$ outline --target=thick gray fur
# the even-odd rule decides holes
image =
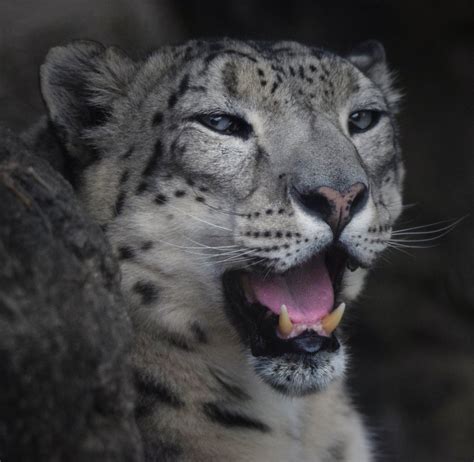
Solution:
[[[144,439],[146,460],[227,461],[371,461],[371,445],[357,412],[353,408],[344,386],[345,348],[334,354],[317,355],[310,368],[304,363],[292,364],[277,358],[253,358],[226,315],[222,284],[223,272],[262,260],[271,271],[282,272],[325,248],[334,239],[328,224],[305,211],[290,194],[292,184],[304,193],[323,185],[342,190],[359,181],[369,185],[368,202],[346,227],[339,238],[365,267],[344,275],[341,299],[349,303],[360,293],[367,270],[386,247],[394,221],[400,215],[403,172],[394,117],[399,97],[394,89],[381,44],[369,41],[346,57],[292,42],[245,42],[225,39],[213,42],[193,41],[180,46],[162,48],[140,62],[134,62],[117,50],[91,42],[77,42],[51,50],[41,70],[42,90],[53,129],[67,153],[67,172],[88,212],[104,229],[121,263],[122,287],[136,331],[132,359],[139,392],[137,418]],[[249,137],[222,136],[199,123],[200,113],[230,113],[243,118],[253,127]],[[380,122],[365,134],[350,134],[347,123],[350,112],[373,108],[383,112]]]

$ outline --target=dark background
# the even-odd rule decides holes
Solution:
[[[391,66],[397,71],[399,84],[405,96],[400,121],[404,154],[407,170],[405,203],[410,204],[400,221],[399,229],[467,216],[456,229],[435,243],[433,248],[408,250],[409,255],[390,251],[374,273],[364,295],[349,317],[353,359],[349,382],[356,401],[374,435],[381,461],[449,462],[474,460],[474,219],[472,215],[474,203],[474,157],[473,153],[474,113],[474,4],[473,0],[444,2],[392,1],[283,1],[114,0],[0,0],[0,122],[19,132],[33,122],[44,112],[38,86],[38,67],[51,46],[76,38],[89,38],[120,46],[133,55],[167,44],[180,42],[190,38],[225,36],[259,39],[292,39],[344,52],[359,41],[376,37],[384,43]]]

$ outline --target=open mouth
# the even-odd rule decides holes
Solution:
[[[343,274],[346,267],[352,269],[356,267],[342,248],[333,247],[322,253],[314,256],[303,264],[294,267],[282,274],[269,274],[265,270],[245,271],[230,271],[224,275],[224,286],[229,307],[229,313],[245,342],[249,345],[253,356],[258,357],[262,356],[275,357],[286,355],[315,355],[321,352],[336,352],[340,345],[335,332],[344,312],[345,304],[339,299],[339,295]]]

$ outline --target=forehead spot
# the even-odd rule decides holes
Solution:
[[[163,115],[159,110],[158,113],[157,111],[153,117],[152,122],[152,126],[156,126],[162,123],[163,119]]]
[[[179,87],[178,92],[178,96],[182,96],[189,88],[189,76],[190,75],[186,74],[181,81]]]
[[[167,196],[161,193],[155,197],[154,202],[159,205],[163,205],[167,202],[168,198]]]
[[[168,101],[168,108],[171,109],[176,105],[177,99],[177,95],[176,93],[172,93],[169,98]]]
[[[134,250],[129,246],[120,246],[118,249],[118,256],[119,260],[125,260],[134,258],[135,254]]]
[[[163,147],[161,141],[157,140],[154,147],[154,150],[149,160],[142,173],[142,176],[146,178],[153,174],[156,171],[158,164],[159,161],[162,156]]]
[[[158,297],[158,289],[152,282],[148,281],[137,281],[132,288],[133,291],[141,296],[142,304],[148,305],[155,301]]]
[[[237,73],[237,69],[236,64],[232,62],[227,62],[222,71],[222,78],[224,87],[226,88],[230,95],[235,96],[237,95],[238,82]]]

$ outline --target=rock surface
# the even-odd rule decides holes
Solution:
[[[99,227],[91,222],[80,208],[68,183],[44,161],[31,155],[25,146],[6,130],[0,130],[0,360],[1,367],[0,394],[0,461],[141,461],[141,444],[133,416],[134,392],[126,357],[131,335],[131,329],[119,288],[119,271],[110,249]]]

